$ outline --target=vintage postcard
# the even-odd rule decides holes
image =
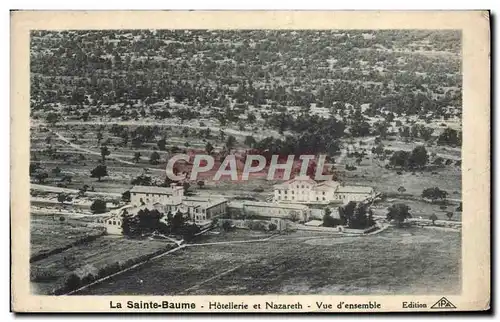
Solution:
[[[11,151],[12,310],[16,312],[85,312],[246,313],[482,311],[490,309],[490,27],[488,11],[428,11],[424,12],[286,11],[94,11],[14,11],[11,15],[11,110],[12,138]]]

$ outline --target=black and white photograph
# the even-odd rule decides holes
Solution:
[[[433,296],[434,302],[407,301],[401,304],[403,309],[456,309],[452,296],[463,295],[463,217],[474,215],[463,211],[463,90],[463,33],[461,29],[244,29],[36,29],[29,32],[29,294],[47,296],[208,296],[273,295],[375,296],[390,295]],[[315,307],[304,304],[282,304],[277,300],[262,302],[262,309],[328,309],[327,302]],[[110,308],[148,309],[155,308],[139,300],[109,303]],[[206,304],[206,308],[239,308],[216,300]],[[168,309],[186,308],[180,299],[167,304]],[[371,304],[357,304],[362,309],[372,309]]]

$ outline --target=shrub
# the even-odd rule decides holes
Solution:
[[[273,223],[271,223],[270,225],[269,223],[268,229],[269,231],[273,231],[277,229],[277,225]]]
[[[106,208],[106,203],[104,200],[98,199],[92,203],[92,204],[90,208],[94,214],[96,214],[105,213],[107,209]]]
[[[77,274],[73,273],[71,273],[67,278],[65,282],[65,288],[67,291],[71,291],[76,289],[82,285],[82,282],[80,278]]]

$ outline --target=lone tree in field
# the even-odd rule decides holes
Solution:
[[[62,204],[69,199],[69,196],[66,194],[62,192],[58,194],[57,200]]]
[[[429,220],[431,220],[433,225],[435,225],[435,221],[439,219],[438,218],[435,214],[432,214],[429,218]]]
[[[135,152],[134,154],[133,161],[136,163],[138,163],[140,159],[141,155],[141,153],[139,152]]]
[[[421,197],[427,199],[431,199],[433,203],[434,202],[438,200],[444,201],[446,198],[448,194],[446,191],[442,190],[437,187],[433,187],[435,188],[428,188],[424,190],[423,191]]]
[[[150,164],[155,165],[159,163],[160,157],[159,153],[155,151],[152,154],[151,152],[150,159]]]
[[[422,168],[425,167],[428,161],[428,155],[427,151],[424,146],[419,146],[415,148],[414,148],[410,155],[409,162],[410,167]]]
[[[167,139],[164,138],[160,139],[157,143],[157,147],[158,145],[159,150],[164,151],[166,150],[166,140]]]
[[[92,170],[91,171],[91,177],[94,178],[98,178],[98,181],[101,181],[101,178],[107,176],[108,176],[107,167],[108,166],[103,165],[99,165]]]
[[[449,220],[451,220],[454,214],[453,212],[447,212],[446,215]]]
[[[105,213],[107,209],[106,208],[106,202],[100,199],[96,199],[92,204],[90,208],[93,213],[96,214]]]
[[[100,149],[101,157],[103,162],[105,162],[105,160],[106,156],[110,155],[111,152],[109,150],[107,146],[102,146]]]
[[[410,213],[409,214],[410,207],[405,204],[401,203],[397,203],[388,208],[387,219],[387,220],[396,222],[398,226],[401,226],[404,221],[408,218],[412,217]]]
[[[402,193],[406,192],[406,189],[402,186],[401,185],[398,189],[398,192],[402,194]]]
[[[201,189],[204,187],[205,183],[203,180],[201,180],[197,182],[198,187]]]

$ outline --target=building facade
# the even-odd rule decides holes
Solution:
[[[273,218],[290,219],[296,221],[308,221],[311,213],[309,207],[305,205],[288,203],[255,202],[245,201],[242,206],[243,208],[243,213],[247,215],[257,215],[262,217]]]
[[[203,224],[215,218],[226,214],[228,209],[228,200],[220,198],[213,199],[211,198],[191,197],[184,196],[182,187],[171,187],[167,188],[144,186],[134,186],[131,190],[131,202],[130,204],[110,212],[109,216],[97,219],[95,222],[100,225],[104,226],[109,234],[121,234],[122,216],[127,215],[135,216],[142,210],[156,210],[165,215],[161,220],[166,220],[168,213],[174,215],[179,212],[189,221],[196,224]]]
[[[375,192],[372,187],[360,186],[346,186],[334,181],[327,181],[319,183],[308,177],[296,177],[296,178],[274,186],[274,192],[273,201],[280,203],[298,203],[321,204],[326,204],[334,202],[343,203],[347,203],[350,201],[362,201],[375,196]]]
[[[174,201],[179,201],[183,199],[184,193],[184,187],[173,184],[169,187],[143,186],[134,186],[130,191],[131,204],[135,205],[155,203],[155,202],[164,203],[168,203]]]

